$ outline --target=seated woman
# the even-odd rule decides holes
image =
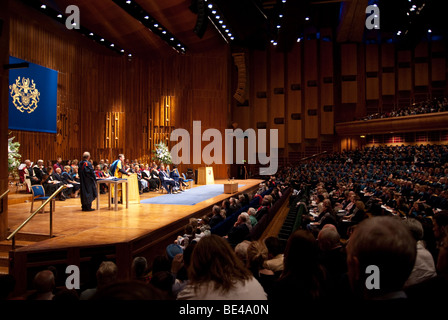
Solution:
[[[106,164],[104,164],[103,166],[103,170],[102,168],[104,178],[106,178],[110,177],[109,168],[110,167]]]
[[[80,184],[73,180],[72,179],[70,172],[71,171],[71,167],[67,165],[67,166],[64,167],[64,171],[61,174],[62,180],[64,184],[68,185],[68,189],[67,194],[68,195],[73,198],[77,197],[80,191]]]
[[[95,174],[97,179],[102,179],[106,178],[104,172],[101,168],[101,165],[98,164],[95,168]],[[104,194],[108,191],[108,187],[106,184],[102,183],[100,185],[100,194]]]
[[[44,188],[45,192],[45,196],[50,196],[62,185],[60,181],[54,179],[52,174],[53,172],[53,167],[49,166],[47,169],[48,174],[44,174],[42,180],[42,184]],[[58,199],[62,201],[66,200],[66,198],[63,194],[62,191],[59,195]]]
[[[178,170],[177,165],[176,166],[174,163],[173,168],[170,172],[170,177],[173,178],[176,183],[177,187],[181,189],[179,190],[183,190],[183,188],[187,186],[183,179],[184,178],[181,178]]]
[[[153,179],[148,165],[144,166],[145,165],[140,165],[140,167],[142,175],[142,179],[144,179],[148,184],[149,191],[153,191],[158,189],[158,179]]]
[[[160,189],[161,185],[160,177],[159,176],[159,172],[155,163],[152,164],[150,171],[150,179],[157,183],[157,188],[156,190]]]

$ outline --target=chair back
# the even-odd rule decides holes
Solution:
[[[35,198],[45,196],[45,193],[44,189],[42,185],[32,185],[31,188],[33,194],[33,198]]]

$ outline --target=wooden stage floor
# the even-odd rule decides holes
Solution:
[[[128,209],[120,203],[118,210],[108,209],[107,195],[100,195],[100,209],[90,212],[81,211],[80,198],[75,198],[64,201],[56,201],[56,210],[53,215],[53,238],[41,241],[25,248],[28,251],[100,245],[128,242],[150,233],[207,208],[232,196],[225,193],[191,206],[185,205],[170,205],[130,203]],[[10,232],[14,231],[30,214],[31,202],[25,203],[9,204],[8,209],[8,220]],[[30,234],[49,235],[49,213],[37,214],[20,232]],[[255,190],[257,186],[263,180],[251,179],[237,181],[245,186],[239,188],[238,193],[243,193],[250,190]],[[159,192],[151,192],[140,195],[141,200],[163,195]],[[222,184],[227,180],[215,180],[215,184]],[[91,207],[96,208],[96,201]],[[39,207],[35,205],[36,210]]]

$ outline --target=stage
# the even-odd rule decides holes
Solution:
[[[38,214],[19,232],[28,235],[40,235],[44,240],[18,248],[12,254],[15,262],[11,271],[14,275],[29,271],[29,268],[47,264],[55,264],[56,260],[64,264],[75,264],[79,265],[84,261],[90,259],[89,252],[102,252],[122,263],[121,277],[128,277],[128,270],[123,270],[123,265],[129,264],[133,257],[137,255],[149,255],[162,252],[166,245],[173,242],[178,234],[183,233],[183,228],[191,217],[198,218],[211,212],[212,206],[241,193],[256,191],[261,180],[254,179],[238,180],[239,187],[238,192],[234,194],[221,193],[198,203],[191,205],[165,204],[155,204],[141,203],[148,199],[166,196],[166,193],[156,192],[143,193],[140,197],[140,203],[129,203],[127,210],[125,204],[119,204],[117,212],[108,207],[107,194],[100,195],[100,209],[88,213],[81,210],[80,198],[72,198],[65,201],[56,201],[56,209],[53,215],[53,238],[44,238],[49,235],[49,213]],[[10,232],[14,231],[30,214],[31,202],[12,204],[8,206],[8,219]],[[195,185],[192,189],[180,194],[169,195],[173,200],[177,196],[187,197],[190,191],[201,186]],[[224,184],[228,180],[215,180],[215,184]],[[91,207],[96,208],[96,201]],[[51,252],[55,253],[52,257]]]

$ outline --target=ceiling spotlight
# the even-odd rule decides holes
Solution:
[[[223,29],[224,28],[228,27],[226,25],[222,25]]]
[[[220,19],[220,16],[218,15],[216,15],[216,19]]]
[[[430,29],[428,29],[428,33],[432,33],[432,30]]]
[[[58,18],[62,18],[63,17],[62,14],[58,14],[57,17]]]
[[[124,49],[121,49],[120,52],[123,53],[124,53]]]
[[[221,20],[217,21],[221,24],[223,24],[223,21]]]
[[[225,29],[225,32],[229,33],[229,29]],[[224,27],[224,26],[223,25],[223,27]]]
[[[95,35],[91,32],[90,34],[89,32],[89,36],[92,36]]]
[[[282,18],[283,16],[283,14],[279,14],[279,17]]]
[[[129,4],[132,2],[129,0],[127,0],[126,3]]]
[[[100,41],[104,42],[104,38],[103,37]]]
[[[168,33],[164,30],[164,31],[161,32],[164,34]]]
[[[274,42],[273,45],[276,46],[277,44],[277,42]]]
[[[232,36],[232,34],[230,33],[228,33],[228,36]]]
[[[42,4],[40,8],[42,9],[46,9],[46,5]]]
[[[308,21],[311,19],[308,17],[306,17],[305,20]]]
[[[149,16],[146,16],[143,18],[148,19],[149,19]]]
[[[286,3],[286,0],[282,0],[282,3]]]
[[[210,4],[209,3],[208,8],[212,9],[210,8],[213,8],[213,6],[214,5]]]
[[[401,31],[399,31],[398,30],[397,35],[401,35]]]
[[[298,37],[297,42],[300,42],[301,40],[301,38],[299,38]]]
[[[114,44],[109,45],[112,47],[114,47]]]
[[[153,26],[157,28],[159,25],[157,24],[153,24],[155,25]]]
[[[278,30],[280,28],[282,27],[279,25],[277,25]]]
[[[216,10],[212,10],[212,14],[216,14],[217,13]]]
[[[132,54],[128,54],[128,57],[132,57]]]
[[[170,41],[174,41],[174,38],[172,37],[171,36]]]
[[[231,40],[235,40],[234,39],[233,35],[232,37],[230,37]]]

